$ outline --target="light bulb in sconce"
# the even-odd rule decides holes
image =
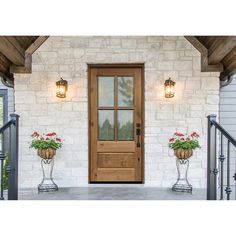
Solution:
[[[169,79],[165,81],[164,85],[165,89],[165,96],[166,98],[170,98],[174,97],[175,93],[175,85],[176,83],[169,78]]]
[[[68,83],[65,79],[64,81],[62,78],[60,80],[56,82],[57,89],[56,96],[60,98],[65,98],[66,96],[67,91],[68,87]]]

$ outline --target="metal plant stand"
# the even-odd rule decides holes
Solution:
[[[52,174],[53,172],[54,162],[54,158],[47,159],[43,159],[42,157],[41,163],[43,174],[43,178],[42,182],[38,185],[38,192],[44,192],[57,191],[58,189],[58,187],[53,180]]]
[[[192,186],[189,182],[187,178],[188,171],[189,165],[189,160],[187,159],[182,159],[176,158],[176,165],[178,173],[178,177],[176,182],[172,187],[172,191],[181,192],[193,193],[192,192]]]

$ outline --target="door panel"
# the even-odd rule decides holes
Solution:
[[[135,174],[135,169],[133,168],[116,169],[114,168],[101,168],[97,169],[97,174],[96,181],[101,182],[125,182],[136,181]]]
[[[142,127],[144,126],[143,121],[143,112],[142,101],[143,93],[142,67],[111,67],[113,66],[104,67],[94,66],[89,68],[89,91],[90,97],[89,108],[90,112],[89,131],[89,145],[90,161],[89,170],[90,182],[143,182],[143,136]]]
[[[97,144],[97,151],[100,152],[111,152],[115,153],[122,152],[135,152],[136,146],[135,148],[135,143],[130,141],[124,142],[114,141],[108,141],[104,142],[102,141],[98,141]]]
[[[134,154],[132,153],[98,153],[98,168],[134,168]]]

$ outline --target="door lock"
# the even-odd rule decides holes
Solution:
[[[141,123],[137,123],[136,125],[136,129],[137,141],[137,147],[141,147],[140,139],[141,133]]]

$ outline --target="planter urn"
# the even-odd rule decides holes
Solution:
[[[190,158],[193,154],[193,150],[191,149],[184,149],[180,148],[175,150],[174,151],[175,156],[179,159],[186,159]]]
[[[174,153],[176,157],[176,163],[177,171],[178,175],[176,183],[172,186],[172,191],[192,193],[192,186],[189,182],[187,176],[188,178],[189,159],[193,154],[193,150],[191,149],[180,149],[182,148],[174,150]]]
[[[39,157],[43,158],[44,159],[52,159],[56,154],[56,150],[52,148],[47,148],[49,149],[38,149],[37,153]]]
[[[47,148],[49,149],[38,149],[37,153],[40,158],[41,156],[41,164],[43,176],[43,178],[41,182],[38,186],[38,192],[46,192],[57,191],[58,189],[58,187],[55,183],[52,176],[54,164],[54,157],[56,154],[56,150],[52,148]]]

